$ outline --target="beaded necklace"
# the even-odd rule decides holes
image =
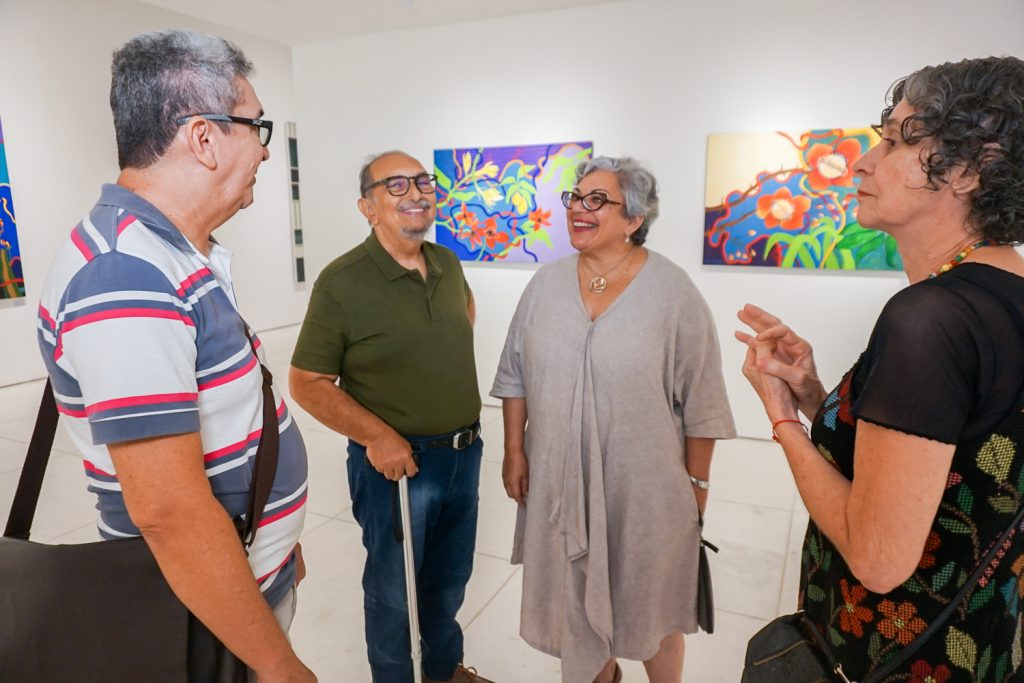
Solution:
[[[988,239],[984,239],[966,247],[960,252],[950,261],[928,275],[926,279],[931,279],[949,271],[959,265],[970,253],[979,248],[992,245]]]

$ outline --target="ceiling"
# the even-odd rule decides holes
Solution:
[[[216,0],[139,0],[144,3],[233,28],[248,33],[292,45],[341,38],[355,35],[483,19],[588,5],[603,4],[622,0]]]

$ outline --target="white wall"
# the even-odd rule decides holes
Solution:
[[[43,376],[44,372],[35,339],[35,316],[39,293],[55,249],[99,196],[100,184],[114,181],[118,174],[115,140],[109,104],[110,62],[113,51],[138,32],[183,27],[215,33],[235,41],[255,64],[254,86],[270,119],[278,125],[271,146],[271,160],[261,168],[255,192],[256,204],[240,213],[215,234],[235,255],[233,269],[242,313],[259,330],[301,321],[307,294],[293,287],[290,260],[289,190],[284,122],[293,118],[291,49],[285,45],[257,38],[129,0],[0,0],[0,45],[4,47],[3,74],[0,78],[0,107],[28,297],[0,305],[0,337],[4,342],[0,374],[0,386]]]
[[[735,312],[746,300],[763,305],[781,316],[815,344],[820,371],[826,383],[836,381],[863,348],[880,306],[906,282],[902,275],[842,275],[701,266],[706,136],[710,133],[862,125],[876,121],[889,84],[922,65],[971,56],[1024,53],[1024,5],[1014,0],[978,0],[970,8],[959,0],[867,1],[852,3],[788,0],[765,3],[719,0],[713,3],[637,1],[361,37],[297,47],[294,52],[297,113],[302,159],[307,268],[312,278],[329,260],[364,238],[367,228],[355,208],[357,168],[366,154],[396,147],[408,150],[429,166],[434,148],[592,139],[598,154],[636,156],[650,163],[662,187],[662,213],[648,243],[689,271],[716,313],[730,397],[742,435],[764,437],[769,430],[763,412],[739,371],[743,350],[732,338]],[[510,316],[532,271],[498,266],[466,266],[479,309],[476,346],[482,394],[489,388]]]

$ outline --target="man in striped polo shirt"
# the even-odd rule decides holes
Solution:
[[[297,543],[304,520],[307,482],[306,453],[298,429],[275,390],[281,451],[273,488],[247,559],[232,520],[245,512],[263,422],[259,342],[239,316],[230,277],[230,255],[210,234],[239,210],[252,204],[256,170],[267,158],[271,126],[248,79],[253,67],[237,47],[219,37],[181,31],[137,35],[113,55],[111,97],[121,172],[116,184],[105,185],[97,202],[57,252],[41,296],[37,336],[64,423],[83,458],[90,491],[97,493],[100,534],[106,539],[143,535],[173,591],[203,624],[250,667],[250,678],[261,683],[308,683],[317,679],[296,657],[285,634],[294,612],[294,587],[304,573]]]

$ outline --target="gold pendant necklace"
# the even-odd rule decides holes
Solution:
[[[603,274],[598,274],[589,281],[589,290],[598,294],[602,293],[606,290],[608,283],[606,276],[610,274],[619,267],[634,253],[635,249],[631,247],[624,257],[616,265],[609,269]],[[593,272],[597,273],[591,269],[583,262],[584,267]]]

